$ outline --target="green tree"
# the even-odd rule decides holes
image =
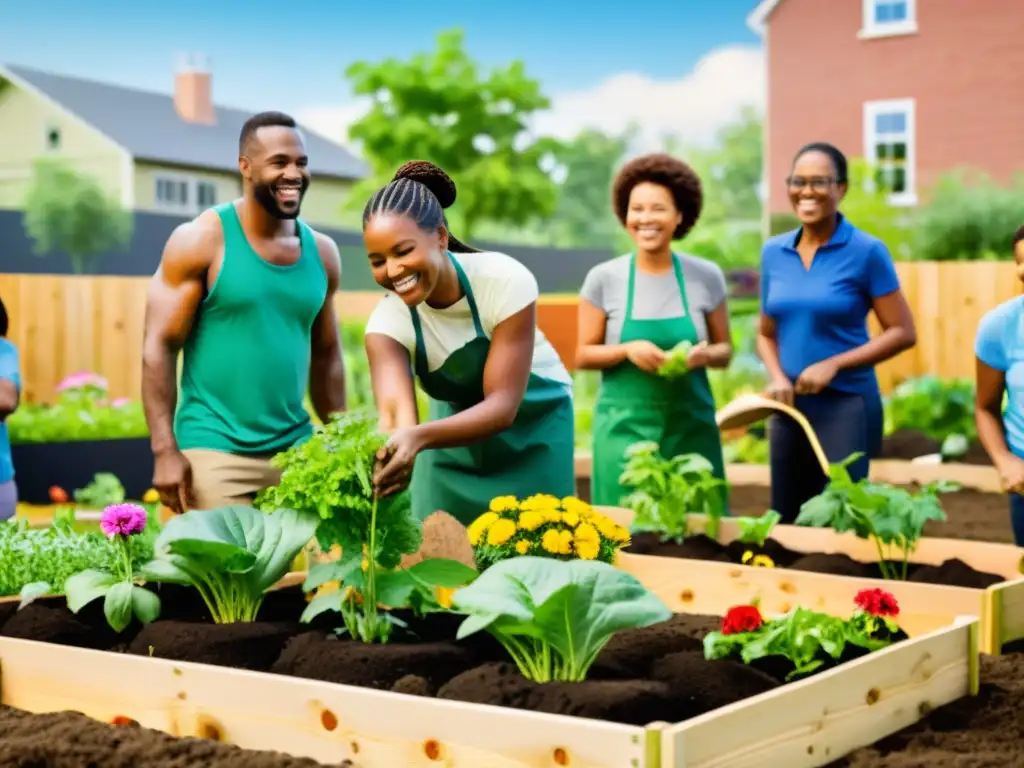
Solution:
[[[90,272],[101,255],[113,250],[122,250],[131,240],[133,215],[121,207],[118,201],[107,195],[94,179],[60,162],[47,159],[35,162],[33,178],[26,197],[23,225],[37,255],[42,256],[55,252],[63,252],[69,255],[73,272],[79,274]]]
[[[904,260],[910,257],[911,230],[909,225],[911,213],[906,209],[890,205],[888,195],[881,186],[874,183],[875,174],[873,168],[865,159],[856,157],[848,160],[848,191],[840,206],[841,211],[852,223],[882,240],[887,246],[895,259]]]
[[[392,58],[378,63],[356,62],[345,71],[355,94],[372,99],[370,111],[349,128],[349,139],[359,142],[373,170],[372,178],[357,186],[353,201],[361,204],[372,190],[387,181],[398,166],[409,160],[428,160],[444,168],[456,181],[460,193],[450,216],[459,224],[458,236],[469,240],[482,222],[522,225],[536,218],[550,217],[557,204],[557,186],[545,169],[561,146],[550,138],[527,138],[529,117],[550,106],[537,81],[527,76],[523,62],[517,61],[484,74],[465,50],[462,30],[451,30],[438,34],[436,51],[416,54],[406,62]]]

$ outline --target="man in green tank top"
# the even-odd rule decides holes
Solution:
[[[177,227],[169,238],[149,289],[143,355],[142,393],[155,461],[154,484],[164,504],[176,512],[250,502],[257,491],[277,482],[277,471],[268,465],[270,457],[308,437],[313,429],[303,401],[307,391],[320,420],[345,409],[345,386],[339,332],[332,301],[340,282],[341,265],[337,244],[298,219],[302,198],[310,182],[306,150],[293,118],[270,111],[250,118],[242,128],[239,146],[242,198],[216,207]],[[176,365],[179,353],[183,354],[179,394]]]

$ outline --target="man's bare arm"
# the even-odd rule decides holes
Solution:
[[[142,384],[143,405],[151,437],[151,447],[155,455],[177,452],[178,448],[173,431],[173,422],[177,399],[177,356],[189,335],[196,313],[204,294],[206,276],[222,238],[219,226],[215,227],[205,215],[195,221],[180,225],[174,231],[165,246],[161,261],[148,289],[143,347]]]
[[[325,424],[333,413],[344,411],[346,407],[346,391],[345,374],[338,323],[334,308],[334,297],[339,288],[342,268],[338,248],[333,239],[316,232],[317,247],[327,273],[328,287],[325,301],[314,323],[312,331],[309,393],[312,404],[319,419]]]

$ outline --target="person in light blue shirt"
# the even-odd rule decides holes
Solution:
[[[7,417],[17,409],[19,401],[21,388],[18,353],[17,348],[6,338],[9,324],[6,308],[0,298],[0,522],[9,519],[15,515],[17,503],[17,491],[14,479],[14,471],[6,421]]]
[[[1009,494],[1010,518],[1016,546],[1024,546],[1024,435],[1024,297],[1019,296],[1003,303],[987,313],[980,322],[975,341],[976,369],[976,393],[975,418],[979,439],[998,472],[1003,489]],[[1012,242],[1018,277],[1024,281],[1024,225],[1015,234]],[[1006,401],[1005,412],[1003,408],[1004,397]]]
[[[761,270],[761,312],[757,349],[770,377],[767,395],[796,407],[810,422],[830,462],[838,462],[857,452],[863,456],[847,468],[855,481],[868,476],[870,458],[880,452],[883,420],[881,398],[874,367],[916,344],[916,328],[885,243],[856,227],[837,210],[848,188],[847,158],[830,143],[808,144],[797,153],[787,184],[789,198],[801,227],[769,239],[763,247]],[[822,491],[827,482],[802,430],[791,417],[775,416],[768,422],[772,505],[786,523],[794,521],[803,503]],[[866,319],[871,311],[877,316],[883,331],[871,339]]]

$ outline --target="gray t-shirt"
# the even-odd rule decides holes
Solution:
[[[627,293],[631,255],[624,255],[596,265],[588,272],[581,289],[581,296],[606,313],[605,344],[619,344],[627,302]],[[718,307],[727,296],[727,288],[724,273],[718,265],[710,261],[687,254],[675,254],[682,266],[687,300],[699,341],[707,340],[706,315]],[[674,270],[655,275],[636,270],[632,319],[668,319],[682,316],[684,312]]]

